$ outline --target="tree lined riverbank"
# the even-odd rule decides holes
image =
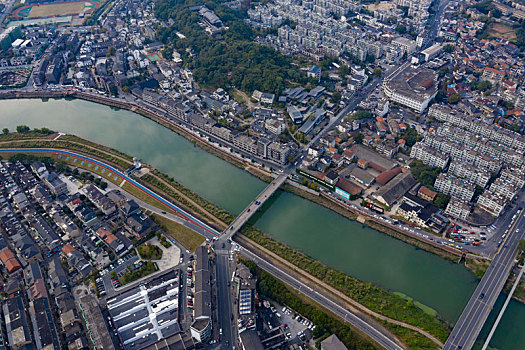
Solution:
[[[463,267],[444,262],[440,259],[373,231],[290,194],[277,195],[271,207],[261,211],[261,215],[254,224],[270,234],[273,238],[300,249],[310,256],[351,275],[395,291],[399,291],[434,308],[450,322],[454,322],[476,283]],[[136,156],[173,177],[184,186],[231,213],[238,213],[264,187],[263,183],[235,168],[209,155],[156,124],[125,111],[118,111],[80,101],[50,100],[44,103],[34,100],[1,101],[4,112],[0,118],[3,124],[11,129],[22,123],[35,127],[47,126],[53,129],[76,134]],[[508,344],[519,344],[521,338],[517,336]],[[505,337],[496,337],[501,344],[505,344]],[[514,310],[520,311],[511,305],[508,311]],[[326,245],[336,239],[335,245]],[[520,347],[515,345],[509,349]]]

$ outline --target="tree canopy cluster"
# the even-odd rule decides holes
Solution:
[[[373,116],[371,112],[366,110],[359,109],[357,110],[351,114],[349,119],[351,120],[368,119],[373,118]]]
[[[521,24],[520,28],[518,29],[516,33],[516,37],[515,41],[516,45],[521,49],[519,50],[525,50],[525,21],[522,21]]]
[[[431,167],[424,164],[419,160],[415,160],[410,164],[411,168],[411,172],[415,179],[423,185],[428,188],[433,189],[434,184],[437,177],[442,171],[442,169],[438,167]]]
[[[253,29],[243,22],[239,14],[223,5],[210,1],[206,2],[206,6],[214,11],[228,29],[223,29],[221,34],[215,37],[209,36],[199,24],[201,19],[198,13],[190,10],[190,6],[201,5],[194,0],[157,0],[155,11],[157,18],[166,21],[172,18],[173,24],[167,27],[159,26],[158,31],[160,40],[167,45],[163,54],[169,58],[175,48],[180,53],[186,66],[192,69],[197,82],[213,88],[220,87],[226,88],[235,87],[251,93],[255,89],[266,92],[279,93],[288,85],[295,83],[307,83],[306,74],[293,64],[293,59],[278,52],[270,47],[258,44],[253,41],[257,33]],[[181,38],[175,34],[181,32],[187,38]]]
[[[423,136],[419,135],[415,128],[409,127],[407,127],[402,134],[400,138],[405,140],[407,146],[412,147],[416,142],[421,141],[422,137]]]

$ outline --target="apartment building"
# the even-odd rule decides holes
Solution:
[[[492,192],[497,193],[501,196],[510,201],[517,194],[519,190],[518,186],[512,182],[510,182],[500,178],[498,178],[491,184],[490,189]]]
[[[470,213],[470,207],[467,201],[463,199],[452,196],[446,208],[444,213],[452,217],[464,220],[467,218]]]
[[[287,162],[287,158],[291,151],[290,147],[287,146],[277,142],[272,142],[268,147],[268,158],[273,160],[282,165],[286,164]]]
[[[475,186],[471,183],[469,181],[458,178],[452,175],[441,173],[437,178],[435,182],[434,187],[437,191],[449,195],[453,195],[464,200],[469,201],[472,199],[475,190]]]
[[[280,135],[285,129],[285,124],[281,120],[273,119],[269,119],[265,121],[265,129],[271,133],[276,135]]]
[[[233,139],[233,144],[240,149],[253,154],[257,154],[257,143],[255,139],[249,136],[243,134],[239,134],[238,136]]]
[[[516,168],[506,167],[501,171],[500,178],[503,180],[514,183],[519,188],[517,189],[521,189],[525,184],[525,170],[522,168]]]
[[[423,143],[419,142],[412,147],[410,157],[420,160],[426,165],[430,166],[435,167],[445,168],[449,161],[449,157],[443,153]]]
[[[453,160],[450,164],[448,172],[459,177],[466,179],[475,184],[481,187],[485,187],[491,177],[491,173],[484,169],[475,166],[466,162],[464,162],[457,160]]]
[[[486,190],[478,199],[477,205],[494,216],[499,216],[505,207],[506,203],[505,199],[497,194],[490,190]]]
[[[403,54],[405,53],[408,55],[410,55],[416,51],[417,45],[415,40],[413,40],[403,37],[399,37],[394,39],[391,43],[396,47],[400,48],[402,50]]]
[[[505,76],[505,72],[489,67],[485,67],[484,71],[483,72],[482,77],[484,80],[488,80],[492,83],[495,84],[500,82],[503,81],[503,80]]]
[[[470,117],[457,113],[448,107],[441,105],[434,105],[429,108],[429,117],[435,117],[438,121],[447,122],[461,129],[464,129],[477,135],[482,136],[490,140],[495,141],[522,153],[525,152],[525,136],[494,124],[489,124],[479,119]]]

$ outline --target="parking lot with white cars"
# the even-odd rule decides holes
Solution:
[[[304,349],[308,349],[307,345],[312,337],[312,331],[317,327],[314,323],[296,312],[285,306],[277,305],[271,308],[272,314],[273,312],[283,327],[285,336],[289,343],[296,343]]]
[[[128,271],[127,267],[137,263],[136,268],[141,266],[142,262],[138,261],[138,257],[130,253],[123,257],[115,261],[111,264],[105,269],[101,271],[101,282],[95,282],[103,284],[105,292],[110,296],[115,292],[115,288],[119,288],[120,286],[119,278]],[[116,279],[112,278],[110,273],[114,271],[118,277]],[[100,286],[97,283],[97,288]],[[101,292],[100,288],[98,292]]]

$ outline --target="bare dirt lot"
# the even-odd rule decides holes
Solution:
[[[493,37],[511,41],[516,39],[516,30],[510,27],[503,24],[495,23],[494,23],[489,30],[489,34]]]

